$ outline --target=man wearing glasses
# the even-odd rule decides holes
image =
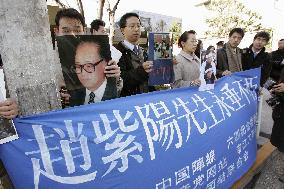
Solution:
[[[75,63],[72,69],[76,74],[79,80],[84,88],[76,90],[70,93],[71,96],[70,101],[70,106],[74,106],[78,105],[89,104],[111,99],[118,97],[117,93],[116,82],[110,82],[110,80],[106,78],[107,73],[108,75],[108,70],[104,70],[107,64],[110,59],[106,53],[102,53],[102,44],[96,41],[92,41],[83,41],[77,46],[75,54]]]
[[[122,55],[118,63],[120,67],[121,71],[121,76],[123,80],[123,88],[121,92],[120,96],[128,96],[138,94],[149,91],[148,80],[148,73],[152,71],[153,61],[146,61],[143,55],[143,50],[139,47],[138,43],[141,33],[141,25],[139,17],[136,13],[127,13],[122,16],[119,23],[121,31],[124,36],[124,40],[118,44],[117,48],[122,54]]]

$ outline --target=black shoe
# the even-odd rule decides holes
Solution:
[[[279,178],[279,180],[280,182],[284,183],[284,174],[282,174]]]

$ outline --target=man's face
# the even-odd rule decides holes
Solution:
[[[198,42],[196,38],[196,35],[194,34],[190,34],[192,33],[188,34],[188,38],[186,42],[182,42],[183,50],[186,52],[191,53],[195,52],[197,46],[197,42]]]
[[[57,36],[70,35],[83,35],[84,33],[84,28],[80,20],[73,18],[66,17],[62,17],[59,21],[59,25],[58,28],[55,29],[55,32]]]
[[[140,28],[141,30],[141,25],[139,19],[137,17],[131,16],[133,17],[129,17],[126,21],[126,27],[122,28],[121,30],[124,35],[125,39],[130,42],[133,43],[137,43],[140,37],[141,33]]]
[[[229,36],[229,44],[230,44],[232,48],[236,48],[240,43],[242,39],[242,38],[241,34],[240,34],[236,32],[234,32],[230,38]]]
[[[278,43],[278,48],[280,49],[284,49],[284,40],[280,41]]]
[[[94,43],[88,42],[78,46],[78,47],[76,51],[75,60],[75,65],[77,65],[78,69],[76,70],[80,70],[80,69],[78,65],[84,65],[84,66],[81,73],[78,73],[78,71],[76,71],[78,78],[84,87],[91,91],[95,91],[102,84],[105,79],[104,69],[105,69],[106,62],[100,58],[99,51],[99,46]],[[94,64],[98,64],[95,67]],[[90,72],[92,73],[87,73]]]
[[[104,26],[99,26],[98,30],[97,32],[94,28],[93,32],[93,35],[107,35],[106,31]]]
[[[261,37],[257,37],[253,42],[253,46],[255,50],[259,51],[260,50],[266,45],[267,45],[267,40],[265,38]]]

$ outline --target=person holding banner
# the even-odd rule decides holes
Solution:
[[[197,45],[196,32],[192,30],[188,31],[185,31],[180,37],[178,41],[178,44],[182,49],[178,55],[176,56],[176,60],[177,64],[174,64],[174,68],[175,80],[173,84],[173,88],[177,88],[193,86],[199,86],[201,83],[200,78],[199,80],[200,74],[200,62],[199,58],[195,55],[195,51],[197,47]]]
[[[274,108],[273,107],[272,117],[274,121],[270,141],[272,145],[276,146],[281,153],[282,158],[281,163],[283,173],[280,177],[279,180],[284,183],[284,69],[282,69],[280,80],[279,84],[273,86],[273,87],[271,91],[274,96],[276,102]]]
[[[244,33],[243,29],[239,28],[235,28],[230,31],[229,36],[229,41],[225,44],[223,48],[219,49],[218,48],[217,55],[217,74],[216,74],[218,78],[228,75],[233,74],[231,73],[242,71],[242,57],[241,50],[238,46],[243,38],[244,37]]]
[[[242,66],[243,70],[246,70],[261,67],[261,78],[260,85],[263,86],[266,81],[269,77],[271,70],[272,67],[269,54],[265,51],[265,47],[268,43],[270,39],[270,34],[264,31],[262,31],[257,33],[254,37],[253,43],[247,48],[243,49],[242,56]]]

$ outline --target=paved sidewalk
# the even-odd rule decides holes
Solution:
[[[271,159],[270,163],[267,164],[262,171],[260,176],[256,183],[256,184],[253,189],[284,189],[284,183],[281,183],[278,179],[279,176],[284,173],[284,170],[281,169],[280,164],[280,152],[277,151],[275,156]]]

